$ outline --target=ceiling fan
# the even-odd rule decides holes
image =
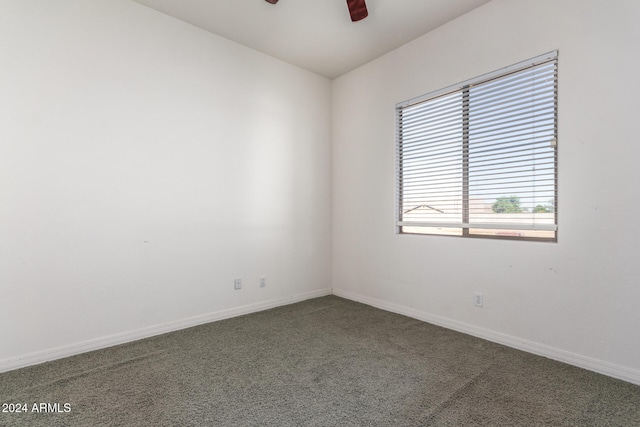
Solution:
[[[355,22],[363,19],[367,17],[368,13],[366,5],[365,0],[346,0],[349,10],[352,22]],[[275,4],[279,1],[277,0],[266,0],[268,3]]]

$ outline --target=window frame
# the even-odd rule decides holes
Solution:
[[[403,136],[402,111],[407,108],[431,101],[448,95],[461,94],[462,129],[461,133],[462,141],[462,149],[460,157],[462,161],[461,172],[462,177],[461,196],[461,223],[441,223],[439,227],[460,231],[460,235],[455,237],[486,238],[490,239],[557,242],[558,232],[558,145],[558,51],[555,50],[538,56],[427,94],[398,103],[395,107],[396,138],[395,205],[395,220],[396,234],[439,235],[452,236],[446,232],[428,232],[429,226],[418,222],[403,221],[403,215],[411,210],[403,212],[403,161],[402,146]],[[491,228],[505,231],[505,235],[488,235],[469,231],[482,229],[471,225],[482,225],[469,223],[469,208],[470,204],[469,181],[469,91],[471,87],[498,80],[517,73],[540,66],[552,62],[554,66],[553,101],[553,135],[550,140],[553,156],[553,198],[553,224],[536,225],[533,220],[530,228],[524,225],[519,230],[530,230],[553,231],[553,237],[541,237],[522,235],[509,235],[509,233],[519,229],[501,226],[499,221]],[[424,231],[420,232],[408,232],[403,230],[404,227],[422,227]],[[535,209],[530,212],[535,213]]]

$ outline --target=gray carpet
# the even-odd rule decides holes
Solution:
[[[456,426],[480,425],[503,426],[640,426],[640,387],[618,380],[343,299],[329,296],[168,334],[15,371],[0,374],[0,403],[28,403],[28,413],[0,413],[0,425],[5,426]],[[49,403],[70,404],[71,412],[31,413],[33,403]]]

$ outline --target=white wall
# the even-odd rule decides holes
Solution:
[[[333,90],[333,284],[335,293],[383,307],[640,383],[640,311],[637,304],[640,299],[640,229],[637,225],[640,144],[637,135],[640,57],[637,44],[640,39],[640,3],[635,0],[496,0],[334,81]],[[468,79],[558,48],[559,52],[559,235],[557,244],[394,234],[394,104]],[[484,309],[473,306],[473,291],[484,292]]]
[[[330,81],[211,34],[127,0],[0,0],[0,370],[7,369],[216,318],[330,293],[330,189]],[[233,291],[233,279],[240,276],[246,282],[243,291]],[[258,288],[258,277],[267,275],[267,288]]]

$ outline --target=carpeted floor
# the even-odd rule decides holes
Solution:
[[[0,425],[5,426],[458,426],[479,425],[502,426],[640,426],[640,386],[635,385],[343,299],[329,296],[168,334],[15,371],[0,374],[0,403],[26,403],[27,413],[0,413]],[[47,408],[57,412],[33,412],[33,403],[58,403]]]

